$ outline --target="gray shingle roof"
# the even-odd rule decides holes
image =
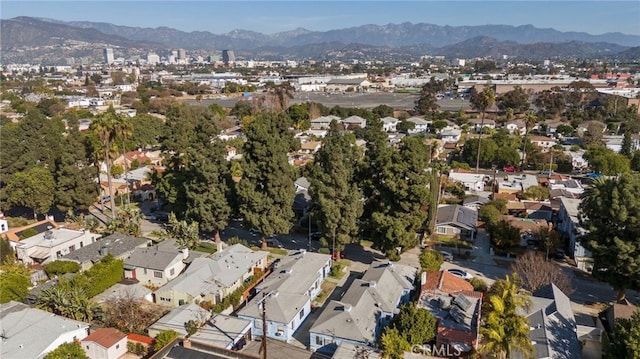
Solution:
[[[190,320],[202,322],[208,320],[211,315],[207,310],[195,304],[185,304],[174,309],[151,325],[149,329],[157,329],[161,331],[172,329],[177,332],[182,336],[186,336],[187,332],[184,324]]]
[[[89,261],[95,263],[97,262],[108,253],[112,254],[116,258],[117,258],[130,252],[139,247],[145,246],[149,241],[148,239],[131,236],[119,233],[115,233],[102,238],[95,242],[78,249],[62,257],[64,259],[74,261],[82,264]]]
[[[183,255],[176,246],[176,240],[166,240],[152,247],[136,248],[125,261],[125,266],[130,266],[140,268],[146,268],[156,270],[165,270],[171,263],[175,263],[179,259],[181,260]]]

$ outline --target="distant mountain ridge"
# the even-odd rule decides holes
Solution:
[[[279,46],[295,46],[327,42],[359,43],[368,45],[398,47],[420,44],[427,44],[436,48],[455,44],[479,36],[491,37],[501,41],[512,41],[523,44],[542,42],[556,42],[577,41],[603,43],[611,43],[629,47],[640,46],[640,36],[623,34],[618,32],[595,35],[579,32],[563,32],[552,29],[542,29],[529,25],[514,26],[506,25],[458,26],[442,26],[424,23],[414,24],[407,22],[399,24],[375,25],[365,25],[321,32],[308,30],[301,28],[269,35],[247,30],[234,30],[227,33],[217,35],[206,31],[186,32],[166,27],[152,28],[143,28],[113,25],[108,23],[83,22],[64,22],[48,19],[39,19],[43,21],[51,21],[76,27],[93,28],[106,34],[117,35],[133,40],[160,42],[170,47],[182,47],[188,49],[205,49],[212,45],[216,48],[227,45],[244,51],[252,47],[269,44]]]
[[[551,29],[538,29],[530,25],[516,26],[499,25],[467,26],[456,27],[406,23],[382,25],[367,25],[323,32],[311,31],[301,28],[269,35],[243,30],[235,30],[219,35],[204,31],[186,32],[166,27],[143,28],[91,22],[65,22],[57,20],[26,17],[20,17],[1,21],[0,44],[3,62],[20,60],[41,61],[56,58],[87,56],[93,57],[100,56],[101,47],[114,47],[123,56],[143,55],[150,50],[161,51],[182,48],[192,51],[208,52],[212,50],[233,49],[240,57],[258,59],[370,59],[413,60],[423,55],[442,55],[448,57],[469,58],[490,56],[496,58],[503,56],[537,59],[550,58],[584,58],[613,56],[628,49],[632,44],[637,47],[640,43],[640,36],[615,33],[596,35],[573,32],[561,32]],[[638,51],[626,51],[625,57],[632,57]]]

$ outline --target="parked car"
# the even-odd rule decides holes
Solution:
[[[445,251],[440,251],[441,255],[442,254],[444,261],[453,261],[453,254],[449,252]]]
[[[469,280],[473,278],[473,275],[472,275],[465,271],[460,269],[448,269],[447,271],[452,274],[460,278],[467,280]]]
[[[105,204],[110,202],[111,197],[109,196],[106,196],[102,197],[99,201],[100,204]]]
[[[267,246],[272,247],[279,248],[283,248],[283,246],[281,242],[278,239],[274,238],[267,238],[266,240]]]
[[[322,232],[314,232],[310,234],[310,239],[315,240],[320,240],[322,236]]]
[[[260,234],[260,231],[259,230],[255,228],[251,228],[249,231],[250,234],[255,237],[256,236]]]
[[[340,254],[340,259],[345,259],[346,257],[345,253],[343,252],[345,251],[341,251]],[[332,255],[332,259],[339,259],[337,258],[337,254],[336,252],[332,252],[331,255]]]
[[[513,166],[505,166],[503,169],[503,171],[508,172],[512,172],[510,173],[516,172],[516,168]]]

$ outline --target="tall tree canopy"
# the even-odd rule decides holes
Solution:
[[[18,206],[24,206],[32,209],[34,213],[34,218],[37,218],[37,213],[46,213],[52,206],[54,202],[55,190],[55,182],[51,173],[48,169],[41,167],[34,167],[25,172],[18,172],[13,176],[7,186],[8,202],[13,205]]]
[[[350,242],[357,236],[358,230],[357,221],[362,213],[362,193],[357,186],[355,179],[356,164],[358,160],[354,144],[351,141],[350,136],[340,133],[337,122],[332,121],[321,148],[314,156],[314,162],[308,166],[307,176],[311,184],[310,192],[316,204],[316,220],[319,224],[327,244],[331,245],[334,238],[337,251],[342,250],[342,245]]]
[[[292,225],[294,214],[292,207],[295,196],[295,172],[293,168],[288,162],[288,152],[299,149],[300,144],[290,131],[290,120],[285,114],[267,113],[258,115],[247,127],[245,132],[247,139],[244,149],[244,154],[241,164],[243,171],[243,176],[236,188],[239,205],[239,212],[244,217],[246,225],[259,229],[263,237],[263,246],[266,246],[265,236],[280,233],[288,233]]]
[[[640,191],[640,174],[623,174],[617,178],[601,179],[596,181],[591,188],[587,190],[583,196],[583,200],[579,207],[581,223],[589,232],[581,238],[581,243],[591,251],[594,262],[593,272],[594,276],[611,284],[618,292],[618,298],[622,300],[625,296],[625,288],[640,288],[640,234],[640,199],[638,195]]]

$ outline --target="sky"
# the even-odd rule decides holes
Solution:
[[[5,19],[21,16],[43,17],[66,21],[81,21],[104,22],[125,26],[154,28],[164,26],[184,31],[208,31],[219,35],[236,29],[249,30],[269,34],[301,28],[316,31],[323,31],[346,28],[369,24],[382,25],[406,22],[456,26],[471,25],[532,25],[538,28],[551,28],[561,31],[571,31],[584,32],[595,35],[611,32],[640,35],[640,1],[595,1],[583,0],[561,1],[532,1],[518,0],[486,1],[482,0],[466,1],[451,0],[447,1],[309,1],[305,0],[285,1],[216,1],[212,0],[190,1],[165,1],[161,0],[127,1],[120,0],[104,1],[52,1],[0,0],[0,18]]]

